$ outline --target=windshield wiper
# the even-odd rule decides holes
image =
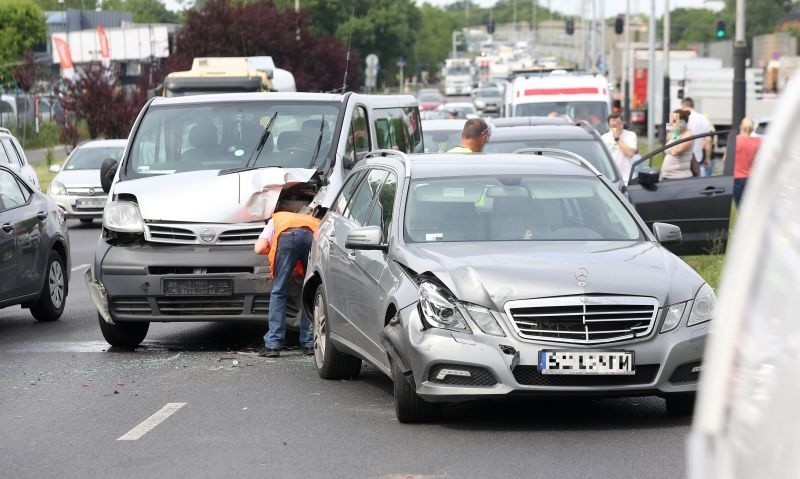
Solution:
[[[251,153],[245,166],[245,167],[249,167],[254,166],[257,162],[261,152],[266,142],[270,135],[272,127],[277,117],[278,113],[277,110],[270,119],[265,128],[260,138],[258,143],[255,148]]]
[[[315,163],[320,150],[323,137],[325,121],[324,120],[324,114],[321,119],[319,133],[316,144],[313,156],[309,165],[309,169],[313,167]]]
[[[220,170],[219,175],[223,175],[242,172],[254,169],[256,169],[255,165],[266,142],[270,135],[272,127],[279,112],[276,111],[270,119],[265,128],[256,146],[249,156],[245,166]]]

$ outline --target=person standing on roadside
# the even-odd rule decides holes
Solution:
[[[713,172],[714,162],[712,158],[712,136],[696,139],[694,142],[693,152],[696,160],[700,166],[700,176],[711,176]],[[681,108],[689,112],[688,129],[694,135],[704,134],[710,132],[713,128],[710,122],[705,115],[694,110],[694,102],[692,98],[687,97],[681,100]]]
[[[750,175],[754,159],[761,144],[761,138],[751,136],[754,129],[754,123],[750,118],[746,117],[741,120],[739,128],[739,132],[736,138],[733,195],[733,199],[737,209],[739,208],[741,199],[748,179]]]
[[[693,176],[691,169],[691,161],[693,153],[693,144],[698,141],[686,141],[665,150],[665,156],[661,170],[661,179],[678,179],[689,178]],[[694,133],[687,129],[689,115],[689,111],[679,109],[672,112],[670,116],[671,132],[671,138],[670,143],[693,136]]]
[[[633,156],[637,153],[637,135],[632,131],[625,129],[620,113],[612,113],[607,118],[607,122],[609,130],[600,137],[609,151],[613,160],[622,176],[624,183],[627,184],[631,173]]]
[[[458,146],[448,150],[448,153],[471,153],[482,152],[484,147],[490,138],[491,133],[488,125],[482,118],[473,118],[466,121],[462,131],[461,140]]]
[[[320,221],[309,214],[288,212],[275,212],[257,241],[254,248],[255,254],[268,254],[273,284],[270,296],[268,317],[269,329],[264,338],[264,347],[259,350],[258,355],[268,357],[278,357],[285,341],[287,292],[292,274],[297,271],[303,274],[306,269],[314,235],[317,233]],[[314,345],[310,322],[302,307],[301,309],[299,341],[303,354],[308,355],[314,354]]]

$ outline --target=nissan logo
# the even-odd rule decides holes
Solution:
[[[93,196],[95,193],[95,189],[90,187],[88,190],[88,194],[89,196]]]
[[[208,242],[212,242],[215,238],[216,234],[215,233],[212,229],[206,228],[207,229],[203,229],[200,233],[200,237],[203,241]]]

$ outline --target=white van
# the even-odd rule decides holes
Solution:
[[[518,75],[512,80],[511,87],[506,89],[506,117],[542,116],[555,116],[568,117],[576,121],[586,121],[601,133],[607,131],[607,117],[611,110],[611,100],[609,84],[604,76],[595,74],[567,72],[563,70],[556,70],[546,73],[531,73]]]
[[[301,205],[313,202],[323,212],[331,204],[349,170],[372,149],[389,148],[411,153],[424,151],[418,106],[413,96],[374,96],[349,93],[342,95],[306,93],[236,93],[152,99],[139,113],[120,164],[104,168],[109,197],[104,213],[102,234],[97,246],[94,262],[86,277],[104,337],[112,346],[135,347],[145,338],[150,322],[241,321],[266,321],[271,287],[267,257],[253,254],[253,245],[279,200]],[[290,303],[287,308],[289,324],[297,324],[299,305]]]

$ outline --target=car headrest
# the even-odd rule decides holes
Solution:
[[[203,121],[193,126],[189,134],[189,144],[195,148],[212,148],[218,146],[218,137],[217,130],[213,123],[209,121]]]

